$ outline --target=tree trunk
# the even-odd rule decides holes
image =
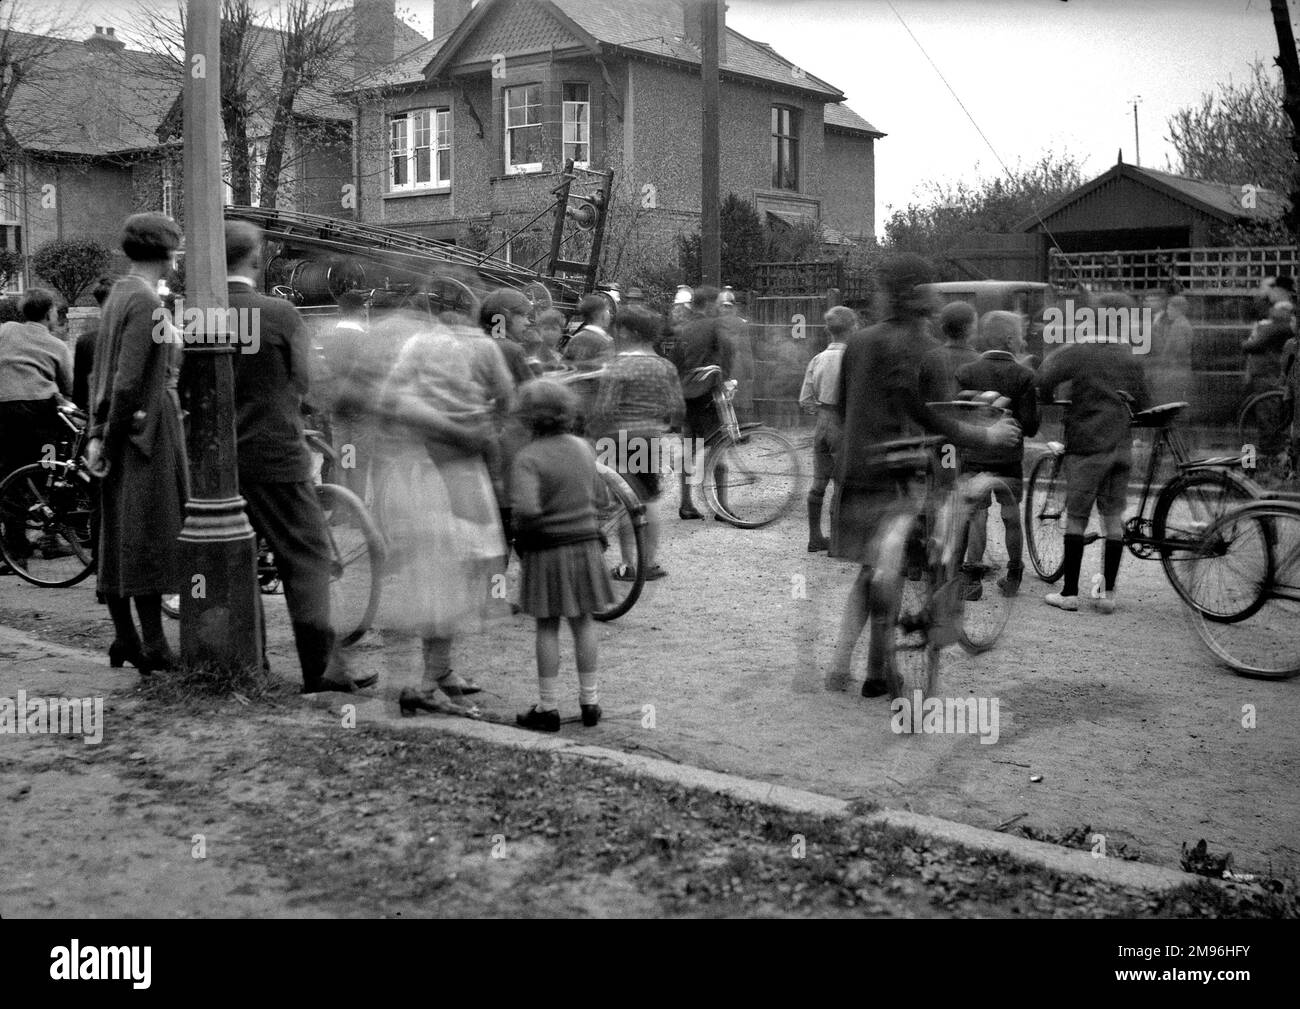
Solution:
[[[1292,182],[1289,208],[1284,219],[1293,241],[1300,243],[1300,59],[1297,55],[1296,45],[1291,25],[1288,0],[1270,0],[1279,47],[1279,55],[1276,61],[1282,72],[1284,85],[1283,109],[1292,124],[1291,145],[1296,160],[1292,167]]]
[[[299,76],[296,68],[286,65],[275,109],[262,172],[259,205],[264,208],[275,209],[293,108],[299,87]]]

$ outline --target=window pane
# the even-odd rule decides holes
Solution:
[[[512,141],[512,164],[527,164],[540,163],[542,159],[542,130],[540,126],[530,126],[511,131]]]
[[[436,115],[436,143],[438,147],[446,147],[450,145],[451,139],[450,112],[447,110],[439,110]]]
[[[449,184],[451,180],[451,153],[449,149],[444,149],[439,151],[437,156],[438,174],[438,181],[444,184]]]
[[[417,149],[415,159],[415,176],[414,181],[417,183],[427,183],[431,181],[430,171],[431,165],[431,157],[429,148],[425,147]]]
[[[588,85],[584,83],[565,83],[564,88],[563,100],[566,102],[589,102],[589,92]]]
[[[781,187],[779,156],[779,140],[773,135],[771,142],[772,187],[777,188]]]
[[[771,131],[775,136],[779,131],[779,108],[774,106],[771,111]]]

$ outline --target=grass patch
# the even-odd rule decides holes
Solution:
[[[174,706],[188,706],[197,702],[232,699],[244,704],[275,704],[294,693],[287,682],[268,673],[261,666],[238,666],[233,668],[210,661],[183,664],[170,672],[156,672],[141,678],[140,693],[151,701]]]

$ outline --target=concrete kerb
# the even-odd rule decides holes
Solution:
[[[1103,883],[1158,892],[1207,879],[1170,868],[1111,858],[1093,857],[1092,852],[1070,849],[935,817],[892,809],[854,817],[850,801],[804,790],[682,764],[669,760],[602,747],[503,725],[450,716],[406,718],[390,713],[390,702],[376,698],[361,702],[359,695],[336,695],[336,699],[313,698],[311,704],[332,707],[345,697],[357,706],[358,725],[363,718],[372,723],[426,729],[519,749],[590,760],[663,782],[712,792],[794,813],[854,819],[862,824],[913,830],[928,838],[1009,857],[1059,873],[1085,877]]]
[[[304,708],[337,710],[341,704],[355,704],[358,724],[441,732],[494,744],[595,762],[666,783],[717,793],[794,813],[854,819],[850,801],[818,793],[682,764],[666,759],[597,746],[562,737],[538,734],[509,726],[449,716],[404,717],[393,710],[391,700],[360,694],[311,695],[301,698]],[[855,817],[862,824],[914,830],[922,836],[986,852],[1004,854],[1014,859],[1068,875],[1080,876],[1109,884],[1154,891],[1167,889],[1207,879],[1168,868],[1110,858],[1094,858],[1090,852],[1065,848],[934,817],[897,810],[886,810]],[[63,660],[87,667],[99,692],[130,690],[138,678],[132,670],[107,670],[100,654],[43,640],[12,628],[0,627],[0,645],[16,646],[19,653],[32,650],[25,660]],[[57,670],[60,679],[72,670]]]

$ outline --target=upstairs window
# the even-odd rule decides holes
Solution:
[[[390,190],[399,191],[446,187],[451,184],[451,119],[450,108],[415,110],[390,118]]]
[[[771,113],[771,134],[772,184],[774,189],[798,190],[799,140],[798,134],[799,116],[798,110],[783,106],[773,106]]]
[[[563,88],[562,124],[563,132],[563,160],[572,159],[576,168],[588,168],[590,164],[590,109],[589,86],[585,83],[566,83]]]
[[[543,140],[541,86],[535,84],[504,89],[505,115],[505,169],[507,174],[540,171],[543,166]]]

